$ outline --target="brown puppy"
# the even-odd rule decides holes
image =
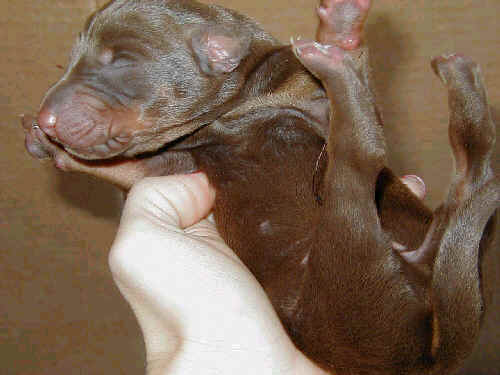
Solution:
[[[219,232],[261,282],[295,344],[322,367],[338,374],[411,374],[445,373],[457,367],[475,343],[484,306],[478,258],[491,243],[500,187],[489,166],[495,135],[479,70],[469,59],[455,55],[436,59],[432,65],[449,90],[451,115],[450,134],[458,168],[447,200],[433,215],[386,167],[381,120],[373,101],[366,48],[360,47],[362,26],[370,5],[370,0],[330,0],[318,9],[321,21],[317,43],[298,41],[293,48],[283,46],[248,19],[228,10],[191,1],[115,0],[90,18],[74,49],[70,66],[64,76],[46,95],[37,118],[24,118],[28,150],[37,157],[53,157],[60,168],[85,172],[105,178],[126,190],[141,177],[203,170],[217,190],[215,216]],[[407,251],[393,251],[392,242],[400,243]]]

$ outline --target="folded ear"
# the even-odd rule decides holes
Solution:
[[[234,71],[249,51],[249,38],[245,36],[239,35],[240,33],[230,31],[218,26],[208,26],[194,32],[191,39],[191,45],[199,65],[203,72],[212,75],[227,73]]]

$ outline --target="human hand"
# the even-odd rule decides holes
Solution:
[[[297,350],[287,335],[260,284],[217,233],[214,223],[206,218],[214,204],[215,192],[204,174],[195,174],[145,179],[133,187],[126,202],[119,230],[111,250],[109,261],[114,280],[136,315],[144,336],[146,346],[148,375],[225,374],[287,374],[325,374]]]

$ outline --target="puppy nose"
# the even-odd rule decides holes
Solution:
[[[42,108],[38,116],[38,124],[44,133],[51,137],[53,137],[57,134],[55,132],[55,128],[57,121],[57,117],[55,113],[49,109],[47,108]]]

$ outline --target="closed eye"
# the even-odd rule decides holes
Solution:
[[[136,53],[123,49],[119,49],[121,50],[115,50],[115,53],[113,54],[113,58],[111,63],[113,67],[118,68],[129,66],[134,66],[138,64],[141,59],[141,57]]]
[[[115,67],[119,67],[132,66],[137,64],[137,59],[134,57],[127,54],[120,54],[116,55],[111,64]]]
[[[135,65],[137,64],[138,60],[137,56],[132,53],[123,50],[119,51],[114,51],[111,49],[105,49],[99,56],[99,60],[103,65],[108,66],[112,68],[118,68]]]

